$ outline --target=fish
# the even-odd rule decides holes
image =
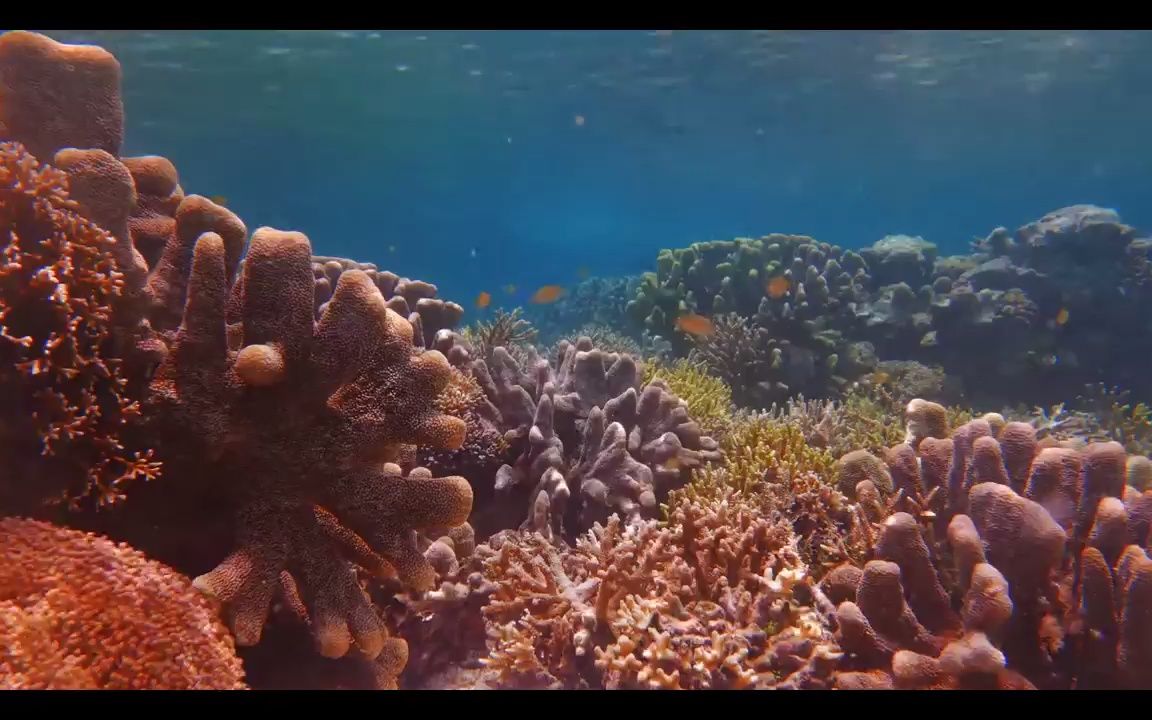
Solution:
[[[715,331],[715,327],[712,321],[707,317],[697,314],[688,314],[677,317],[676,326],[681,332],[699,336],[711,336]]]
[[[482,309],[488,307],[491,302],[491,295],[486,291],[480,292],[475,301],[476,307]]]
[[[1055,320],[1056,325],[1061,326],[1065,325],[1068,321],[1070,316],[1069,310],[1066,308],[1061,308],[1056,315]]]
[[[217,194],[209,197],[212,202],[222,207],[227,207],[228,202],[228,198],[223,195]]]
[[[515,294],[516,290],[517,290],[517,286],[513,284],[507,284],[502,288],[505,293],[510,295]]]
[[[531,297],[530,302],[534,304],[548,304],[554,302],[562,297],[566,292],[562,286],[556,285],[547,285],[538,289]]]
[[[791,288],[791,281],[785,276],[781,275],[772,278],[768,281],[765,287],[765,294],[772,299],[779,299],[787,295]]]

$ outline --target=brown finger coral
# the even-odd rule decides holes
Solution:
[[[255,232],[239,280],[229,292],[231,263],[223,237],[209,231],[196,238],[178,231],[174,243],[194,242],[183,322],[152,384],[153,406],[172,456],[167,480],[202,485],[205,495],[220,494],[236,509],[235,548],[214,570],[198,578],[195,585],[225,601],[239,645],[258,643],[273,594],[288,574],[307,610],[318,650],[328,657],[344,656],[354,641],[362,654],[372,659],[393,645],[344,556],[377,573],[395,572],[406,585],[428,589],[435,575],[415,544],[414,529],[455,526],[467,520],[473,498],[467,481],[457,477],[437,479],[425,472],[402,475],[398,466],[385,464],[411,443],[453,449],[463,442],[464,422],[437,412],[434,401],[449,381],[449,367],[441,353],[416,349],[409,323],[386,307],[381,293],[361,270],[344,273],[320,321],[315,324],[311,248],[305,236],[264,228]],[[167,247],[163,257],[184,257],[183,251]]]
[[[216,605],[196,591],[188,579],[132,549],[100,537],[29,520],[0,518],[0,689],[243,689],[243,671],[228,630],[218,621]]]

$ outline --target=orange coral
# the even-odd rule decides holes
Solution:
[[[219,620],[213,603],[196,592],[188,579],[132,549],[100,537],[29,520],[0,518],[0,688],[207,689],[243,689],[243,672],[229,633]]]
[[[123,134],[123,110],[120,91],[121,67],[112,53],[96,46],[62,44],[36,32],[14,31],[0,36],[0,137],[20,139],[36,157],[49,160],[63,147],[98,149],[118,156]]]
[[[140,409],[127,393],[118,362],[108,354],[113,330],[112,307],[121,293],[122,281],[113,258],[115,238],[78,214],[78,206],[69,198],[67,175],[49,166],[41,165],[19,144],[0,143],[0,244],[4,248],[0,268],[0,394],[6,399],[0,412],[0,451],[9,467],[0,484],[0,505],[13,510],[29,510],[44,499],[76,501],[91,494],[100,504],[120,499],[126,482],[137,477],[154,477],[159,468],[149,454],[125,450],[123,434]]]

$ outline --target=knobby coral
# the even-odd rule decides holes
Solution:
[[[230,635],[218,618],[218,607],[195,590],[188,579],[132,549],[107,539],[30,520],[0,518],[0,687],[32,689],[243,689],[243,672]]]
[[[237,641],[243,645],[258,642],[275,588],[286,582],[297,586],[321,654],[342,657],[354,641],[367,658],[397,652],[356,581],[354,569],[341,553],[352,552],[362,565],[382,574],[395,569],[403,583],[428,588],[434,575],[410,536],[415,528],[461,524],[471,509],[471,487],[461,478],[434,479],[427,471],[403,477],[396,465],[380,464],[396,457],[405,443],[457,448],[463,440],[464,422],[436,412],[433,402],[449,380],[449,364],[437,351],[420,352],[413,344],[411,324],[386,307],[382,295],[362,271],[344,272],[320,323],[313,323],[313,279],[310,244],[304,235],[263,228],[254,233],[239,281],[230,288],[225,245],[219,234],[205,233],[195,240],[184,319],[172,348],[153,379],[154,403],[167,427],[165,438],[173,447],[190,447],[198,462],[182,468],[187,482],[218,483],[224,478],[245,479],[215,489],[235,502],[237,547],[219,566],[196,580],[196,585],[226,602]]]

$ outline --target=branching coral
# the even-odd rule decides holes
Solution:
[[[554,685],[644,689],[822,687],[839,658],[816,614],[807,605],[806,567],[792,545],[788,528],[774,521],[754,497],[723,487],[715,497],[686,497],[679,502],[667,528],[651,522],[626,527],[615,519],[580,539],[576,548],[562,554],[538,535],[518,534],[505,537],[484,568],[496,588],[483,612],[490,623],[493,651],[487,662],[502,684],[540,683]]]
[[[663,381],[671,391],[685,401],[693,418],[700,426],[703,432],[716,438],[721,438],[728,431],[734,409],[731,389],[720,379],[707,374],[704,369],[688,360],[678,360],[669,364],[654,360],[644,363],[641,384],[647,384],[657,379]]]
[[[79,214],[77,204],[69,198],[66,174],[39,163],[18,144],[0,143],[0,244],[4,245],[0,274],[0,392],[5,398],[0,415],[0,451],[8,467],[0,481],[0,506],[12,511],[30,510],[43,500],[78,501],[88,496],[103,504],[119,499],[130,479],[155,477],[159,467],[149,453],[125,448],[125,434],[140,411],[113,352],[113,307],[121,293],[122,281],[113,256],[116,239]]]
[[[464,338],[472,346],[473,356],[488,363],[492,363],[492,353],[496,347],[503,347],[519,359],[524,359],[523,348],[536,340],[537,332],[528,321],[521,317],[521,308],[516,308],[509,312],[497,310],[490,321],[478,321],[464,331]]]
[[[217,619],[218,607],[194,590],[189,580],[134,550],[100,537],[29,520],[0,518],[0,687],[33,689],[243,689],[243,672],[228,630]]]

